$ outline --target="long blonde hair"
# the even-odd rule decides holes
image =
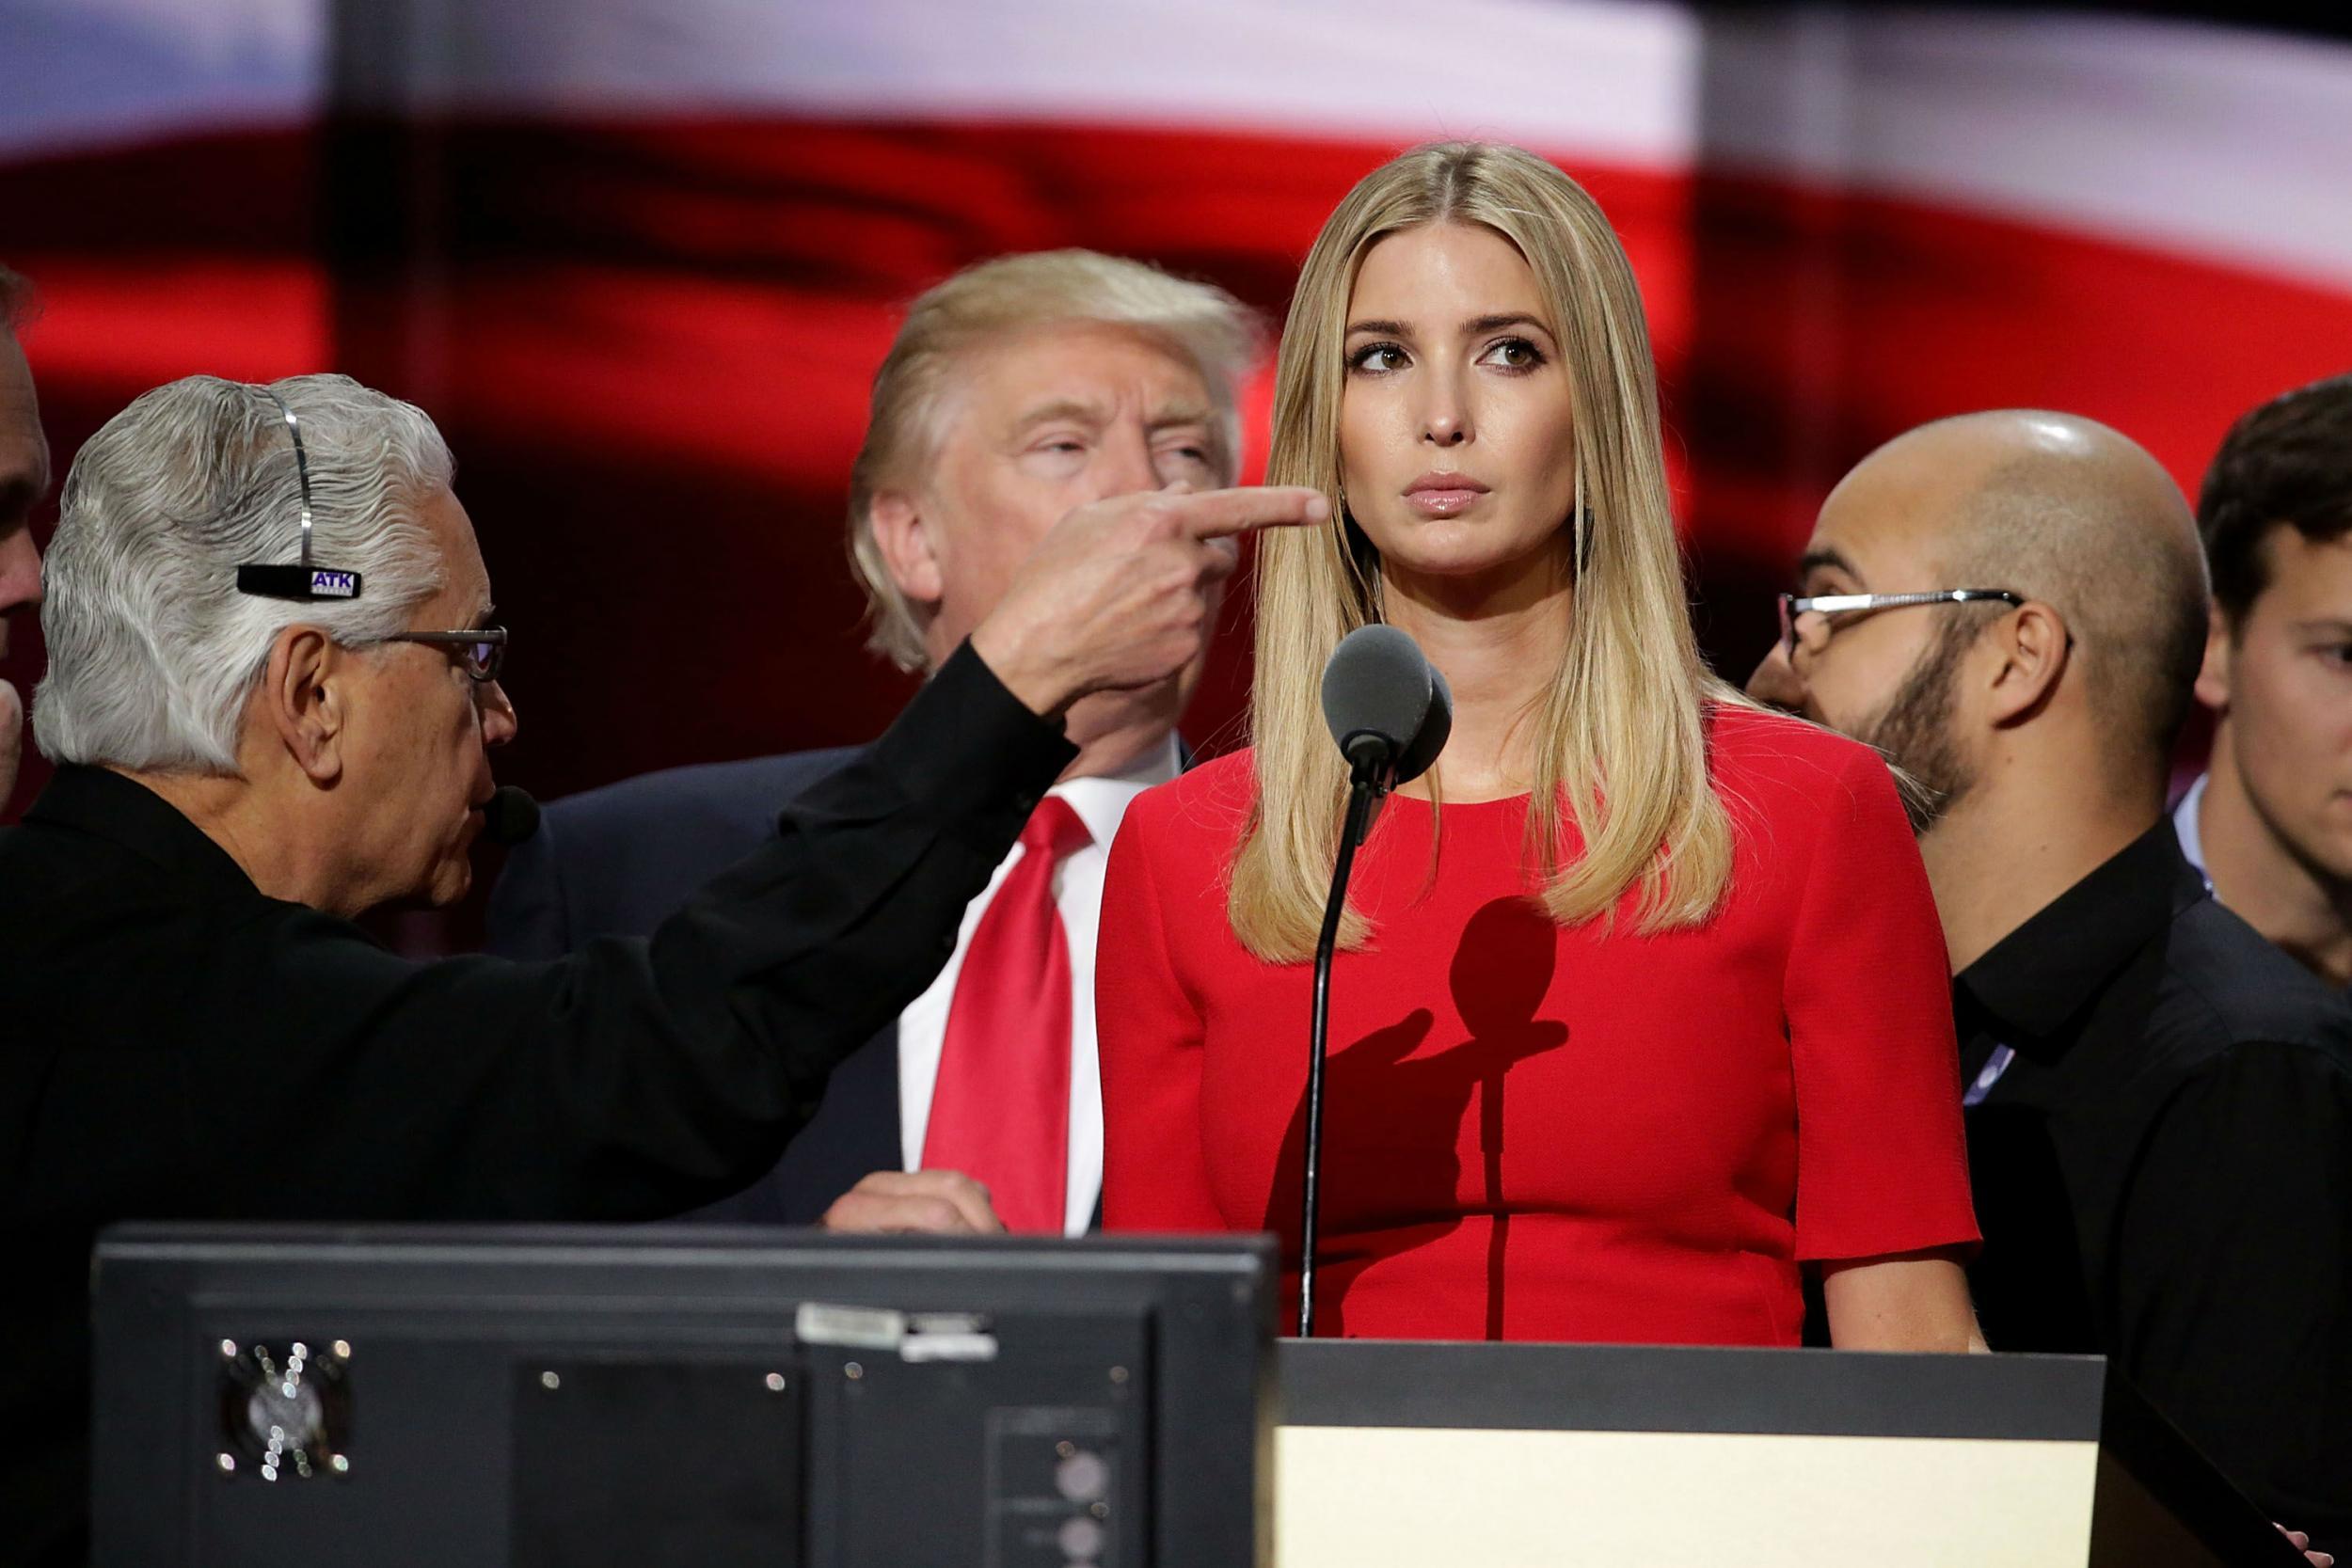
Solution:
[[[1731,877],[1735,842],[1729,815],[1708,782],[1705,706],[1735,696],[1704,667],[1692,631],[1661,451],[1654,368],[1637,286],[1626,255],[1601,210],[1580,185],[1550,164],[1513,146],[1454,142],[1410,150],[1364,178],[1333,213],[1306,259],[1281,338],[1267,483],[1312,485],[1334,501],[1326,528],[1269,531],[1260,542],[1252,719],[1256,792],[1230,882],[1229,919],[1240,942],[1263,959],[1292,962],[1311,956],[1339,842],[1346,770],[1319,717],[1319,674],[1342,637],[1381,617],[1378,557],[1342,507],[1339,438],[1346,314],[1361,259],[1384,236],[1437,221],[1485,225],[1512,242],[1529,264],[1549,309],[1570,382],[1576,423],[1574,504],[1565,545],[1575,578],[1574,609],[1560,667],[1538,717],[1529,832],[1546,909],[1562,925],[1609,917],[1629,888],[1639,885],[1638,929],[1645,933],[1703,924],[1719,905]],[[1582,831],[1582,854],[1562,863],[1563,808]],[[1351,910],[1342,929],[1349,946],[1365,941],[1368,924]]]

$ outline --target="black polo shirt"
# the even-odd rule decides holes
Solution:
[[[2163,819],[1963,971],[1955,987],[1971,1167],[1984,1249],[1970,1274],[1985,1336],[1995,1350],[2104,1353],[2272,1516],[2308,1531],[2340,1555],[2352,1548],[2352,1007],[2214,899]]]

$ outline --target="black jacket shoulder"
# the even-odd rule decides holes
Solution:
[[[488,901],[485,945],[501,957],[536,959],[559,957],[599,936],[646,936],[706,882],[772,837],[781,808],[859,756],[864,748],[838,748],[671,768],[621,781],[551,802],[543,811],[539,832],[511,853]]]
[[[700,826],[771,830],[778,812],[792,797],[844,766],[864,748],[845,747],[672,768],[628,778],[553,801],[545,810],[580,842],[594,842],[608,834],[631,832],[653,823],[685,820]]]
[[[2151,1054],[2177,1071],[2193,1072],[2223,1054],[2251,1045],[2315,1052],[2352,1071],[2352,1004],[2218,902],[2208,897],[2178,912],[2169,929],[2164,985],[2147,1029]]]

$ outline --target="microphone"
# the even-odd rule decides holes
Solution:
[[[1302,1180],[1300,1338],[1314,1334],[1314,1291],[1320,1196],[1320,1154],[1330,974],[1355,851],[1368,832],[1375,806],[1392,787],[1420,776],[1434,764],[1451,733],[1451,689],[1407,634],[1391,626],[1372,624],[1344,637],[1326,665],[1320,695],[1326,721],[1350,769],[1349,798],[1314,959]]]
[[[534,835],[539,826],[541,813],[539,803],[526,791],[515,785],[503,785],[497,788],[482,808],[485,817],[484,836],[494,844],[510,847],[522,844]]]
[[[1450,735],[1452,709],[1450,688],[1407,634],[1389,625],[1363,626],[1343,640],[1327,664],[1320,697],[1327,726],[1359,780],[1369,769],[1380,793],[1418,777],[1433,764]]]

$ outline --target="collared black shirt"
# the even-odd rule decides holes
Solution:
[[[2165,820],[2090,874],[1964,971],[1954,987],[1965,1084],[1977,1084],[2004,1045],[2015,1054],[1966,1117],[1977,1211],[1986,1245],[1970,1274],[1986,1338],[1996,1350],[2104,1353],[2263,1507],[2341,1555],[2352,1546],[2352,1013],[2343,999],[2214,900]]]
[[[87,1265],[95,1231],[125,1218],[627,1219],[669,1215],[734,1192],[766,1171],[814,1109],[831,1069],[930,983],[967,904],[983,890],[1038,799],[1074,754],[1058,729],[1025,710],[967,648],[949,660],[876,745],[781,810],[779,832],[644,940],[606,939],[560,962],[522,964],[483,957],[421,964],[392,955],[350,923],[262,895],[222,849],[156,794],[109,771],[62,768],[21,827],[0,832],[0,1557],[12,1562],[73,1560],[86,1496]]]

